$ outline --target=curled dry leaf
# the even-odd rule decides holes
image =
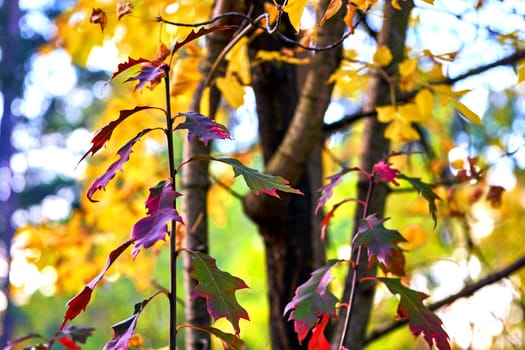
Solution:
[[[119,20],[124,16],[127,14],[131,13],[133,6],[130,2],[126,2],[120,1],[117,4],[117,10],[118,20]]]
[[[107,24],[107,16],[105,12],[102,9],[98,8],[93,8],[90,17],[90,23],[99,24],[101,28],[102,33]]]

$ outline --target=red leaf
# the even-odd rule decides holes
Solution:
[[[378,176],[380,181],[386,182],[387,183],[391,183],[399,187],[399,183],[395,180],[399,175],[400,174],[399,170],[391,168],[392,163],[387,163],[382,160],[375,164],[373,168],[374,174]]]
[[[81,348],[77,345],[75,341],[71,339],[66,336],[64,336],[60,338],[59,341],[67,350],[81,350]]]
[[[196,33],[193,29],[185,39],[175,44],[172,50],[172,56],[177,51],[183,46],[188,43],[202,36],[218,30],[226,30],[238,28],[236,26],[226,25],[213,25],[215,26],[207,27],[201,27]]]
[[[315,212],[316,213],[325,205],[328,200],[332,197],[334,188],[341,182],[344,175],[351,171],[357,171],[360,169],[356,167],[352,168],[343,168],[340,172],[333,175],[329,177],[330,183],[318,189],[318,192],[321,192],[322,194],[319,199],[318,203],[316,207]]]
[[[490,186],[488,192],[486,196],[486,200],[489,201],[492,207],[497,208],[501,206],[502,202],[502,195],[505,190],[505,188],[504,187],[495,185],[496,186]]]
[[[339,300],[326,288],[333,278],[330,273],[330,269],[338,263],[338,260],[329,260],[325,265],[312,272],[311,277],[304,283],[298,287],[293,298],[286,306],[284,311],[284,315],[290,312],[289,320],[294,320],[294,326],[295,330],[298,335],[299,342],[302,342],[312,328],[317,325],[320,317],[326,316],[331,317],[336,316],[336,304]]]
[[[103,147],[106,142],[110,139],[114,130],[119,124],[125,120],[130,116],[139,111],[147,109],[157,109],[165,112],[162,108],[147,106],[138,106],[130,110],[121,110],[119,114],[119,118],[112,121],[108,124],[103,127],[96,133],[91,142],[92,144],[91,148],[85,153],[79,161],[79,164],[89,153],[93,156],[99,149]]]
[[[318,325],[313,328],[311,337],[308,344],[308,350],[327,350],[330,348],[330,344],[326,338],[324,332],[330,318],[328,316],[324,315]]]
[[[436,315],[423,305],[423,301],[429,295],[413,290],[402,285],[400,279],[386,278],[377,278],[386,285],[389,290],[394,294],[399,294],[400,300],[397,312],[400,318],[408,318],[409,328],[412,333],[416,336],[423,334],[424,339],[431,348],[435,345],[440,350],[450,350],[449,337],[442,326],[442,321]]]
[[[100,189],[104,189],[111,179],[113,179],[117,171],[120,170],[122,171],[122,167],[125,162],[129,160],[130,155],[132,152],[132,148],[136,142],[140,140],[142,136],[151,131],[156,129],[145,129],[140,132],[132,139],[126,143],[123,147],[121,147],[117,153],[119,155],[119,159],[110,165],[107,170],[92,183],[87,192],[87,198],[94,203],[98,201],[93,199],[93,195]]]
[[[400,276],[404,275],[404,264],[405,260],[402,250],[396,243],[407,242],[398,231],[386,229],[382,224],[387,220],[378,219],[374,213],[361,221],[357,233],[353,240],[353,246],[361,245],[367,248],[368,252],[368,258],[369,266],[376,260],[385,273],[390,272]]]
[[[150,61],[144,58],[134,59],[130,57],[128,57],[128,61],[123,63],[118,64],[117,71],[113,73],[108,82],[114,79],[114,78],[128,69],[138,64],[143,63],[150,62]]]
[[[248,312],[239,305],[235,297],[236,290],[248,287],[243,280],[232,275],[217,268],[215,260],[204,253],[186,250],[192,256],[192,262],[190,270],[190,276],[198,282],[192,294],[192,299],[200,297],[206,299],[207,309],[214,321],[224,317],[231,323],[237,335],[240,333],[239,320],[242,318],[249,320]]]
[[[127,82],[138,80],[138,84],[135,86],[134,90],[140,89],[142,92],[142,89],[146,83],[149,83],[148,89],[152,89],[157,86],[166,75],[167,69],[166,70],[167,65],[162,63],[163,64],[158,65],[151,61],[147,61],[141,65],[141,69],[138,74],[124,81]]]
[[[61,326],[60,331],[64,330],[65,324],[70,320],[72,320],[77,317],[80,312],[84,310],[90,301],[93,290],[103,277],[115,260],[134,242],[130,239],[114,250],[109,255],[106,264],[100,273],[85,286],[82,291],[69,300],[67,304],[67,309]]]
[[[198,137],[206,146],[210,140],[219,139],[231,139],[230,134],[225,126],[214,121],[208,117],[195,112],[187,112],[183,113],[179,113],[176,117],[184,117],[186,118],[184,122],[177,125],[174,130],[188,129],[188,140],[194,137]]]
[[[132,251],[133,259],[137,256],[141,247],[148,248],[158,241],[163,240],[168,232],[167,223],[172,220],[182,223],[182,219],[178,213],[174,206],[175,199],[182,194],[173,190],[170,181],[166,180],[161,182],[154,187],[150,188],[150,194],[145,204],[148,216],[145,217],[136,222],[132,229],[131,238],[135,241],[135,245]]]

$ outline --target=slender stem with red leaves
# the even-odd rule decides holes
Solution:
[[[177,332],[176,325],[176,288],[177,284],[176,279],[176,260],[177,256],[176,247],[176,221],[173,219],[170,224],[169,230],[170,242],[169,246],[170,256],[170,278],[169,303],[169,350],[176,350],[176,336]],[[173,124],[170,101],[170,92],[169,65],[164,65],[165,73],[165,88],[166,110],[166,132],[168,149],[169,169],[171,184],[174,191],[176,190],[176,186],[175,177],[177,170],[175,166],[174,156],[173,133]],[[173,205],[176,209],[176,202],[174,201]]]
[[[362,250],[362,244],[357,247],[356,257],[354,262],[352,266],[354,270],[352,277],[350,293],[349,294],[346,311],[344,325],[341,335],[340,341],[338,349],[344,349],[344,344],[347,332],[351,317],[352,308],[355,296],[357,283],[358,283],[358,276],[359,262],[361,258]],[[375,184],[374,180],[375,172],[371,174],[365,174],[368,178],[368,188],[366,197],[364,201],[362,201],[363,207],[363,211],[362,218],[365,219],[368,214],[368,208]],[[359,227],[358,223],[356,223],[356,229],[360,228]]]

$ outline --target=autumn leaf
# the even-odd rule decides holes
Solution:
[[[339,300],[326,288],[333,278],[330,271],[340,260],[329,260],[325,265],[312,272],[310,278],[296,289],[294,297],[286,306],[283,315],[290,313],[288,320],[293,320],[295,331],[298,335],[299,342],[303,341],[310,330],[318,324],[319,318],[324,316],[331,317],[336,316],[336,304]]]
[[[119,155],[119,159],[110,165],[107,170],[92,183],[87,192],[87,198],[92,202],[96,202],[98,201],[93,199],[93,195],[99,190],[104,189],[111,179],[113,179],[117,171],[122,169],[123,164],[128,161],[131,153],[133,145],[140,140],[142,136],[155,129],[144,129],[137,134],[134,138],[129,141],[122,147],[121,147],[117,153]]]
[[[322,18],[321,17],[320,25],[322,25],[329,19],[335,15],[340,9],[342,5],[342,0],[331,0]]]
[[[236,335],[224,332],[219,329],[212,327],[207,327],[197,326],[189,324],[183,324],[178,326],[178,329],[183,328],[191,328],[204,331],[209,333],[216,337],[220,340],[224,350],[245,350],[246,347],[244,342]]]
[[[239,108],[244,102],[244,96],[245,92],[244,88],[236,77],[232,75],[225,77],[219,77],[215,79],[215,83],[218,89],[220,90],[223,97],[232,108],[235,109]]]
[[[155,294],[139,303],[135,304],[134,309],[133,315],[126,319],[112,326],[113,332],[113,338],[109,342],[105,344],[103,350],[117,350],[128,349],[128,343],[134,332],[138,318],[140,314],[143,310],[146,305],[156,296],[162,292],[156,292]]]
[[[501,186],[495,185],[489,187],[489,190],[486,196],[486,200],[490,202],[490,203],[493,208],[497,208],[501,206],[502,202],[502,195],[505,190],[505,188]]]
[[[429,211],[431,214],[434,221],[434,226],[438,225],[437,224],[437,208],[436,201],[441,199],[432,189],[431,185],[423,182],[418,178],[413,178],[399,173],[399,178],[403,179],[409,182],[412,186],[415,189],[427,200],[429,207]]]
[[[101,281],[107,271],[118,257],[134,242],[130,239],[117,248],[110,252],[105,265],[101,272],[86,285],[80,292],[67,302],[67,309],[62,323],[60,329],[62,331],[68,321],[72,320],[78,316],[80,312],[85,310],[90,301],[92,293],[97,284]]]
[[[236,159],[228,158],[211,158],[211,159],[228,164],[233,168],[235,177],[242,176],[247,186],[257,194],[262,192],[277,198],[280,198],[277,192],[277,190],[290,193],[299,194],[303,194],[300,190],[292,188],[289,184],[289,181],[280,176],[268,175],[246,166]]]
[[[144,58],[133,59],[132,57],[128,57],[128,61],[118,64],[116,72],[113,72],[108,82],[113,80],[116,77],[122,73],[130,68],[135,66],[139,64],[150,62],[150,61]]]
[[[141,247],[147,249],[160,240],[164,240],[168,231],[167,224],[172,220],[183,222],[174,205],[175,201],[181,194],[173,190],[169,180],[165,180],[150,189],[150,193],[145,205],[147,209],[147,216],[142,218],[136,222],[131,231],[131,238],[136,242],[132,251],[133,259],[137,256]]]
[[[455,99],[454,98],[453,102],[458,112],[466,118],[466,119],[479,126],[480,126],[484,125],[480,117],[465,105],[457,100]]]
[[[227,25],[215,25],[208,27],[202,27],[197,31],[192,30],[186,37],[185,39],[176,43],[172,49],[171,53],[172,57],[178,50],[186,44],[200,37],[208,34],[218,30],[226,30],[235,29],[235,26]]]
[[[81,326],[70,325],[66,327],[60,332],[60,334],[69,336],[74,342],[79,342],[77,343],[85,344],[87,340],[87,338],[93,335],[93,332],[96,328]]]
[[[386,66],[390,64],[393,58],[393,56],[389,48],[385,45],[380,45],[377,49],[373,56],[373,62],[377,65],[382,66]]]
[[[318,325],[314,327],[312,331],[312,335],[308,343],[308,350],[327,350],[330,348],[330,344],[326,338],[324,332],[330,318],[326,315],[323,315]]]
[[[386,163],[385,161],[381,160],[373,166],[373,171],[377,178],[378,177],[380,181],[394,184],[395,186],[399,186],[399,183],[395,180],[400,174],[399,170],[391,168],[392,164],[390,163]]]
[[[200,297],[206,299],[207,310],[214,321],[224,317],[231,323],[237,335],[240,333],[239,322],[241,318],[249,320],[248,312],[239,305],[235,297],[235,292],[239,289],[248,288],[244,281],[232,275],[217,268],[215,259],[214,259],[203,253],[189,250],[184,250],[191,256],[192,262],[190,269],[190,275],[197,283],[191,297],[193,299]]]
[[[124,16],[127,14],[131,13],[133,9],[133,5],[129,2],[119,1],[117,4],[117,12],[118,20],[119,20]]]
[[[185,113],[180,113],[175,117],[185,117],[186,120],[174,127],[174,130],[180,130],[184,129],[188,130],[188,140],[197,136],[206,146],[210,140],[219,139],[227,139],[231,138],[229,132],[225,126],[216,122],[210,118],[201,114],[194,112],[183,112]]]
[[[370,268],[375,259],[385,273],[390,272],[400,276],[405,275],[404,270],[405,260],[402,249],[397,244],[406,241],[398,231],[388,229],[383,226],[385,219],[379,219],[373,214],[361,220],[357,232],[352,241],[353,246],[362,246],[366,248],[368,252],[368,263]]]
[[[165,112],[165,110],[161,108],[157,107],[145,106],[136,106],[135,108],[128,110],[122,110],[120,111],[118,119],[112,121],[108,124],[101,128],[95,135],[91,141],[92,145],[90,149],[83,155],[79,161],[79,163],[87,157],[87,155],[91,153],[91,157],[107,143],[111,137],[113,132],[117,126],[129,117],[137,112],[147,109],[156,109]]]
[[[300,24],[301,18],[307,3],[307,0],[288,0],[282,9],[288,14],[291,25],[292,25],[297,33],[300,29]]]
[[[64,336],[60,338],[59,337],[58,342],[67,350],[81,350],[81,349],[76,343],[73,339],[68,338],[67,336]]]
[[[100,24],[101,32],[103,32],[107,24],[107,16],[105,12],[102,9],[98,8],[93,8],[89,19],[90,23],[96,24]]]
[[[319,199],[315,210],[316,215],[320,209],[325,205],[328,200],[332,197],[335,187],[341,182],[344,175],[351,171],[357,171],[360,169],[355,167],[353,168],[344,168],[339,172],[335,174],[330,176],[327,178],[330,182],[326,185],[318,189],[317,191],[322,193]]]
[[[142,88],[149,82],[148,88],[151,90],[157,86],[166,75],[167,69],[166,70],[167,65],[163,64],[156,65],[152,62],[146,62],[142,63],[140,71],[134,76],[129,78],[124,82],[138,81],[134,88],[134,90],[140,89],[142,92]]]
[[[400,297],[397,313],[400,318],[408,318],[409,330],[416,336],[423,334],[424,339],[431,348],[435,345],[440,350],[450,350],[449,337],[442,326],[442,321],[436,315],[423,305],[423,301],[429,295],[413,290],[402,285],[400,279],[386,278],[378,278],[378,280],[384,283],[393,294],[398,294]]]

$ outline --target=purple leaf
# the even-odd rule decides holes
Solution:
[[[316,214],[321,209],[332,196],[334,190],[337,185],[341,182],[344,175],[351,171],[359,171],[359,168],[355,167],[353,168],[344,168],[339,172],[333,175],[328,177],[330,183],[318,189],[317,191],[322,193],[319,199],[318,203],[316,207],[315,212]]]
[[[145,204],[147,211],[147,216],[136,222],[132,229],[131,238],[135,241],[135,245],[132,251],[133,259],[137,256],[141,247],[148,248],[158,241],[163,240],[168,232],[167,223],[173,219],[181,223],[183,222],[174,205],[175,201],[181,194],[173,190],[169,179],[161,182],[154,187],[150,188],[150,194]]]
[[[148,62],[141,64],[141,70],[134,76],[129,78],[124,82],[128,82],[138,80],[138,84],[134,88],[135,90],[140,89],[142,92],[142,89],[146,83],[149,83],[149,89],[152,89],[157,86],[166,75],[166,69],[167,65],[163,63],[158,65],[153,62]]]
[[[330,260],[323,266],[312,272],[311,277],[304,283],[298,287],[293,298],[286,306],[284,311],[284,315],[290,312],[289,320],[293,320],[294,324],[295,330],[298,335],[299,343],[303,341],[311,329],[318,324],[319,320],[323,316],[327,316],[331,317],[336,316],[336,304],[339,300],[327,289],[328,285],[333,278],[330,273],[331,268],[339,262],[338,260]]]
[[[93,195],[100,189],[104,189],[111,179],[113,179],[117,171],[120,170],[122,171],[122,167],[125,162],[129,160],[130,155],[132,152],[132,148],[135,143],[139,141],[142,136],[151,131],[156,129],[145,129],[140,132],[132,139],[125,144],[117,153],[120,156],[118,160],[111,164],[105,172],[95,180],[89,188],[87,192],[87,198],[94,203],[98,201],[93,199]]]
[[[230,134],[225,126],[214,121],[208,117],[198,113],[192,112],[186,112],[184,113],[179,113],[176,117],[184,117],[187,119],[182,123],[178,124],[174,129],[175,130],[188,129],[188,140],[194,137],[198,137],[206,146],[210,140],[219,139],[231,139]]]
[[[375,259],[384,272],[390,272],[400,276],[405,275],[404,270],[405,260],[402,249],[397,244],[406,241],[398,231],[387,229],[382,224],[387,220],[379,219],[373,214],[361,220],[358,230],[352,242],[354,246],[362,245],[367,248],[369,266]]]

